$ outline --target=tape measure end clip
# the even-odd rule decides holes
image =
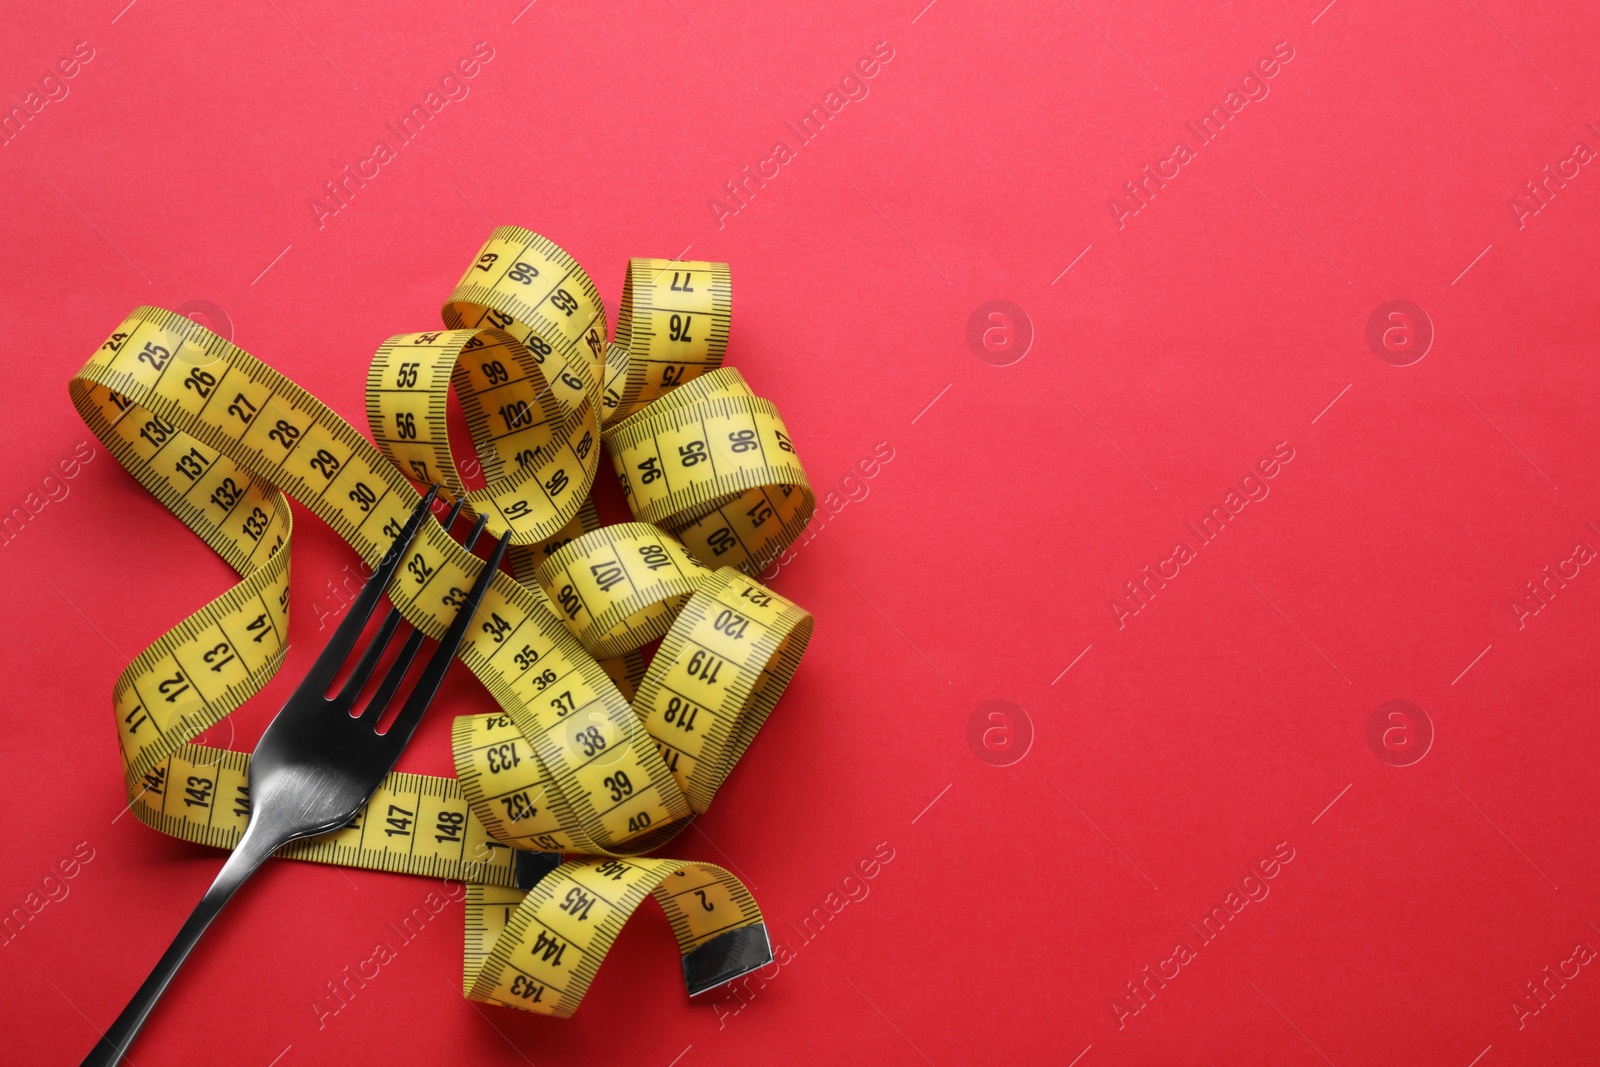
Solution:
[[[723,933],[681,957],[686,986],[691,997],[699,996],[773,962],[774,957],[765,923],[757,923]]]
[[[547,875],[561,865],[564,857],[560,853],[529,850],[514,850],[514,887],[521,890],[531,890]]]

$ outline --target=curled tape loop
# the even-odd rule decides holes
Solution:
[[[727,264],[634,258],[629,261],[619,313],[616,341],[608,348],[606,358],[604,405],[607,423],[627,417],[666,392],[720,366],[725,355],[731,317],[731,281]]]
[[[238,572],[241,581],[145,648],[112,687],[130,809],[147,825],[183,839],[231,849],[249,818],[248,755],[191,743],[267,683],[285,659],[292,496],[375,565],[420,497],[411,480],[435,481],[515,542],[517,579],[497,573],[459,655],[504,710],[458,718],[451,733],[457,779],[392,772],[349,827],[283,849],[295,858],[469,881],[467,995],[548,1014],[570,1015],[629,911],[652,891],[673,922],[691,991],[699,992],[771,960],[758,907],[733,875],[712,866],[633,857],[660,847],[706,806],[792,676],[813,625],[806,613],[741,574],[789,545],[811,512],[812,495],[777,411],[723,368],[730,294],[726,265],[636,259],[630,266],[617,371],[606,363],[606,313],[588,276],[552,241],[513,226],[496,229],[443,308],[446,330],[393,336],[378,350],[368,374],[368,416],[376,445],[292,381],[189,319],[155,307],[135,308],[68,384],[78,413],[121,465]],[[437,638],[484,564],[431,521],[418,536],[388,593],[404,617]],[[598,466],[603,378],[619,390],[607,442],[641,521],[602,528],[588,493]],[[456,472],[445,425],[446,390],[456,386],[488,484],[469,492]],[[638,465],[653,457],[665,484],[645,479]],[[552,868],[532,851],[579,856]],[[638,646],[663,637],[647,670]]]
[[[596,656],[602,658],[630,651],[665,634],[679,610],[708,574],[707,568],[688,553],[675,538],[649,523],[616,524],[581,536],[553,553],[536,571],[536,579],[569,629]]]
[[[463,988],[468,998],[565,1017],[571,1015],[592,980],[598,964],[636,906],[652,893],[667,915],[679,945],[687,987],[695,996],[772,960],[770,943],[757,906],[740,880],[715,865],[656,859],[611,859],[600,863],[565,863],[528,892],[484,886],[469,887],[468,911],[482,917],[482,925],[470,930],[465,957]]]
[[[773,404],[754,395],[736,368],[721,368],[702,375],[605,430],[605,441],[635,518],[670,530],[707,566],[734,566],[751,574],[758,573],[802,532],[814,511],[815,499],[782,418]]]
[[[485,515],[492,533],[511,532],[514,544],[525,545],[549,539],[570,523],[587,497],[597,468],[599,440],[592,406],[585,401],[564,411],[531,352],[503,330],[487,329],[426,332],[393,336],[381,346],[368,369],[368,420],[376,445],[400,469],[421,484],[438,483],[448,501],[463,496],[468,513]],[[448,392],[453,381],[488,485],[479,492],[466,491],[449,445],[445,414]]]

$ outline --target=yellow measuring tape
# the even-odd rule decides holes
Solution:
[[[286,647],[291,495],[375,565],[420,497],[412,481],[433,482],[513,540],[517,576],[496,575],[460,654],[504,711],[457,718],[451,734],[457,779],[394,772],[347,828],[284,849],[297,858],[467,881],[466,996],[562,1017],[573,1012],[624,921],[646,895],[654,895],[672,922],[691,993],[705,992],[772,958],[759,907],[736,877],[714,865],[646,858],[704,810],[792,677],[812,631],[810,615],[752,579],[807,523],[815,501],[780,415],[731,369],[722,369],[732,298],[726,264],[638,259],[630,261],[615,344],[606,345],[607,316],[589,276],[552,241],[513,226],[494,231],[443,307],[444,330],[390,337],[368,370],[370,441],[292,381],[190,320],[159,308],[136,308],[69,383],[72,401],[88,426],[134,477],[235,569],[241,582],[145,648],[112,689],[131,810],[145,823],[181,839],[232,848],[248,820],[247,756],[190,743],[260,689],[281,665]],[[429,522],[390,588],[391,599],[411,623],[437,638],[484,563]],[[588,494],[607,448],[638,521],[602,528]],[[487,483],[474,492],[460,480],[448,440],[444,409],[453,384]],[[647,667],[639,648],[662,639]]]

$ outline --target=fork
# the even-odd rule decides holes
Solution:
[[[112,1067],[119,1063],[157,1002],[197,942],[231,897],[274,851],[290,842],[338,830],[348,824],[370,799],[403,750],[435,696],[506,550],[509,535],[502,536],[390,728],[381,734],[375,730],[422,645],[424,633],[413,629],[365,708],[356,717],[355,704],[402,620],[393,606],[334,697],[326,696],[429,513],[439,487],[433,486],[425,494],[308,673],[267,728],[253,754],[247,775],[252,809],[245,831],[210,888],[133,998],[83,1062],[83,1067]],[[470,549],[486,524],[480,516],[465,545]],[[462,507],[459,498],[444,525],[448,530]]]

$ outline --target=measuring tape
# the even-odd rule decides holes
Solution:
[[[724,358],[731,314],[731,280],[727,264],[635,258],[628,262],[616,340],[606,352],[604,404],[608,421],[624,418],[669,390],[719,366]]]
[[[814,510],[815,500],[781,417],[771,403],[753,395],[735,368],[721,368],[702,375],[606,430],[605,441],[635,517],[670,529],[697,556],[757,574],[801,533]]]
[[[810,615],[749,578],[795,538],[815,503],[778,412],[720,363],[725,351],[731,296],[726,264],[631,260],[615,345],[606,346],[606,314],[589,276],[553,242],[516,227],[498,228],[443,306],[444,330],[390,337],[369,367],[367,407],[373,442],[277,371],[188,319],[158,308],[136,308],[69,383],[71,399],[87,425],[126,469],[239,573],[240,582],[145,648],[112,688],[130,809],[145,823],[181,839],[232,848],[249,818],[248,755],[191,743],[270,680],[286,651],[291,495],[376,565],[420,496],[410,479],[433,482],[513,540],[517,575],[496,574],[459,655],[501,705],[501,713],[458,717],[451,732],[456,779],[393,772],[349,827],[283,849],[291,857],[471,882],[464,992],[472,998],[559,1016],[571,1014],[628,914],[649,894],[663,905],[677,937],[691,993],[706,991],[772,959],[759,908],[739,880],[714,865],[645,858],[704,810],[792,677],[812,631]],[[418,536],[388,593],[407,620],[437,638],[484,564],[432,522]],[[638,522],[602,527],[590,497],[602,445],[610,450]],[[475,492],[462,483],[449,447],[444,407],[454,384],[487,482]],[[662,639],[647,667],[639,646]]]

